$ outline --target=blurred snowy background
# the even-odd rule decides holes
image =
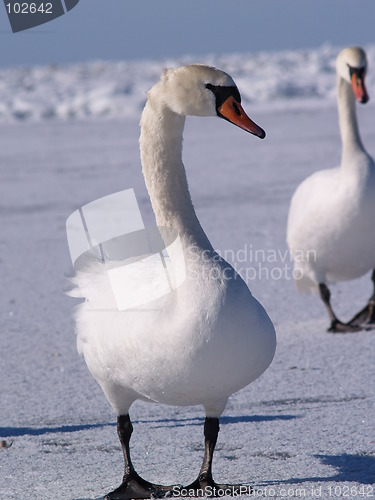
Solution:
[[[196,56],[185,56],[173,59],[113,62],[101,61],[78,64],[54,65],[0,69],[0,121],[25,120],[37,121],[54,118],[65,119],[101,117],[120,118],[139,117],[146,98],[146,89],[150,88],[159,77],[163,68],[199,62],[215,66],[235,75],[245,104],[271,110],[334,105],[336,98],[335,60],[340,48],[324,45],[319,48],[288,51]],[[375,45],[366,46],[370,69],[367,79],[367,84],[370,89],[375,87],[375,71],[370,71],[375,65]]]

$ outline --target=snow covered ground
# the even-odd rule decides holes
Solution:
[[[374,381],[374,332],[332,336],[325,331],[329,320],[317,296],[299,297],[290,278],[292,266],[286,252],[285,231],[289,200],[298,183],[316,169],[338,165],[341,156],[335,104],[335,78],[332,62],[338,50],[324,48],[304,55],[311,62],[304,67],[317,69],[306,75],[301,67],[302,55],[285,53],[254,56],[253,66],[238,55],[211,61],[232,74],[245,96],[244,105],[250,116],[268,132],[264,142],[218,119],[188,119],[183,152],[192,195],[200,220],[215,247],[228,257],[234,255],[236,265],[277,326],[278,344],[276,358],[267,372],[253,384],[233,396],[223,416],[213,471],[217,481],[248,482],[254,486],[253,498],[367,498],[375,496]],[[20,121],[7,104],[0,125],[0,222],[0,260],[2,291],[0,306],[0,409],[0,438],[11,448],[0,448],[0,499],[98,499],[120,483],[123,471],[122,456],[116,433],[114,413],[76,351],[72,313],[75,301],[63,294],[71,268],[64,221],[79,206],[120,189],[134,188],[147,221],[153,220],[140,169],[138,150],[138,117],[144,93],[157,78],[161,65],[178,65],[181,61],[158,63],[138,63],[135,84],[140,91],[128,94],[131,111],[108,112],[106,119],[81,119],[98,113],[91,110],[102,101],[93,99],[87,114],[80,105],[74,119],[59,119],[69,114],[49,113],[56,118],[48,120],[42,109],[58,109],[60,100],[68,110],[75,103],[57,90],[45,108],[36,100],[32,113]],[[163,483],[189,483],[198,473],[203,453],[203,412],[201,408],[179,408],[135,403],[131,413],[135,429],[132,440],[133,461],[140,473],[148,479]],[[365,303],[372,291],[369,275],[359,280],[332,287],[333,300],[339,314],[347,319]],[[371,154],[375,156],[375,106],[371,103],[358,109],[363,140]],[[90,89],[101,88],[93,73],[94,65],[63,69],[81,94],[86,95],[83,83],[74,80],[80,71]],[[30,68],[29,75],[40,99],[57,79],[43,82],[51,68]],[[131,66],[99,63],[102,77],[110,81],[115,67],[123,67],[124,89],[131,80]],[[26,70],[3,70],[1,88],[7,87],[8,100],[21,91],[21,84],[14,78],[13,89],[5,76]],[[288,79],[288,67],[292,70],[291,85],[302,90],[272,97],[270,88],[280,89]],[[368,90],[375,100],[375,73],[370,66]],[[313,81],[323,94],[311,95]],[[264,71],[253,71],[264,57]],[[370,48],[370,60],[375,58],[375,48]]]

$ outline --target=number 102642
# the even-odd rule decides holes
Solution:
[[[52,14],[52,3],[49,2],[45,3],[44,2],[38,3],[35,2],[31,3],[25,3],[27,2],[19,3],[17,2],[12,4],[10,3],[6,4],[8,14],[14,13],[15,14],[33,14],[37,13],[44,14]]]

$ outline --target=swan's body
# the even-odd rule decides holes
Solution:
[[[127,414],[130,406],[136,399],[172,405],[203,405],[208,416],[220,416],[229,396],[257,378],[270,364],[274,351],[274,332],[271,322],[263,308],[251,294],[245,283],[225,261],[212,261],[217,255],[212,250],[209,258],[202,248],[196,247],[186,259],[187,278],[177,290],[137,310],[117,311],[108,278],[97,273],[95,287],[99,284],[102,297],[89,284],[84,288],[88,301],[79,306],[76,317],[79,347],[92,374],[99,383],[118,415]],[[183,242],[186,246],[190,244],[188,240]]]
[[[264,309],[252,295],[245,283],[229,264],[219,257],[213,249],[196,216],[190,196],[182,159],[182,135],[186,114],[206,116],[218,114],[263,138],[264,132],[246,117],[237,122],[242,111],[237,98],[234,105],[226,93],[240,97],[233,81],[227,74],[206,66],[190,66],[164,72],[160,81],[150,90],[141,121],[140,147],[143,172],[158,226],[169,226],[178,231],[183,250],[186,279],[175,291],[135,311],[116,311],[105,269],[96,273],[94,282],[86,272],[77,274],[77,282],[82,294],[90,300],[79,306],[76,317],[79,349],[83,354],[90,371],[101,386],[106,396],[119,416],[127,415],[131,405],[136,399],[173,405],[204,405],[207,418],[215,420],[220,416],[230,395],[247,385],[264,372],[273,359],[275,348],[275,333],[272,323]],[[181,265],[172,251],[171,260],[177,266]],[[229,114],[224,110],[227,102],[231,103]]]
[[[367,65],[364,50],[356,48],[346,48],[337,57],[337,79],[339,122],[342,141],[342,156],[341,165],[336,168],[317,172],[302,182],[292,198],[288,220],[287,241],[295,262],[296,286],[300,292],[318,290],[319,285],[358,278],[375,267],[375,163],[363,146],[359,133],[355,108],[355,97],[362,102],[367,102],[368,98],[364,84],[364,77]]]
[[[308,258],[302,259],[296,258],[295,265],[297,279],[296,284],[298,290],[303,291],[316,288],[319,283],[331,283],[359,278],[375,266],[375,176],[373,160],[364,152],[359,152],[355,162],[348,165],[348,170],[352,167],[354,171],[346,171],[344,167],[318,172],[307,179],[300,185],[292,199],[288,228],[288,240],[292,253],[302,250]]]

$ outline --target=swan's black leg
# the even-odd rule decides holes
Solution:
[[[355,325],[347,324],[340,321],[335,314],[332,308],[330,301],[330,292],[328,288],[324,283],[320,283],[319,286],[320,296],[327,309],[329,315],[331,320],[331,324],[329,329],[326,331],[334,333],[345,333],[359,331],[361,328]]]
[[[361,327],[361,326],[365,329],[375,328],[375,269],[372,274],[372,278],[374,288],[373,293],[369,300],[367,305],[348,322],[349,326],[350,325]]]
[[[122,484],[116,489],[110,493],[105,498],[105,500],[141,499],[153,497],[160,498],[165,496],[172,491],[173,487],[162,486],[153,484],[145,480],[138,475],[134,468],[131,460],[129,448],[130,438],[133,431],[133,427],[128,414],[117,417],[117,431],[124,455],[125,469]]]
[[[193,497],[200,496],[215,497],[220,496],[237,495],[241,493],[249,495],[251,488],[247,485],[234,485],[218,484],[213,480],[212,473],[212,464],[213,456],[217,440],[219,429],[219,419],[217,418],[206,417],[204,426],[205,448],[203,463],[197,479],[187,486],[183,488],[182,495]]]

